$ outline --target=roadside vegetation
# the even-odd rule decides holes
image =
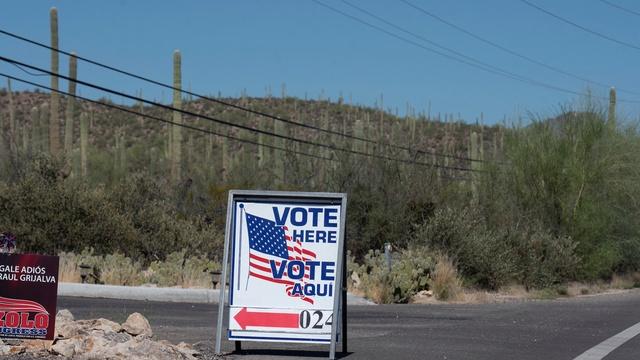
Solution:
[[[47,144],[47,94],[36,93],[0,93],[2,132],[0,151],[0,230],[15,233],[21,251],[62,255],[63,280],[78,281],[80,263],[100,267],[103,282],[115,284],[210,287],[210,271],[219,268],[223,240],[227,189],[237,188],[348,192],[348,236],[350,288],[378,302],[408,302],[427,290],[440,300],[460,300],[468,289],[487,292],[517,287],[533,293],[573,294],[572,283],[596,284],[612,281],[622,287],[640,286],[633,274],[640,270],[640,181],[640,137],[636,127],[590,105],[560,110],[556,117],[532,117],[525,127],[468,125],[450,116],[438,117],[410,112],[402,118],[378,109],[329,101],[265,97],[226,100],[285,117],[386,143],[402,144],[427,154],[320,134],[195,101],[184,101],[183,106],[207,114],[216,114],[235,122],[368,153],[370,157],[330,150],[321,150],[336,161],[314,159],[204,134],[185,133],[177,145],[172,129],[150,121],[79,102],[74,110],[88,121],[88,138],[82,147],[75,124],[71,148],[52,157]],[[229,131],[237,136],[305,152],[319,151],[307,145],[259,137],[254,134]],[[391,268],[387,264],[383,250],[385,242],[393,246]],[[170,112],[143,107],[141,111],[170,119]],[[381,157],[410,158],[423,165],[390,161]],[[197,119],[190,119],[195,125],[215,127]],[[598,286],[584,285],[586,294]],[[455,170],[451,167],[470,168],[475,172]],[[181,171],[175,179],[175,162]]]

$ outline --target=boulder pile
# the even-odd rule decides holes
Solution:
[[[196,359],[199,354],[191,345],[184,343],[174,345],[166,341],[152,340],[153,333],[148,320],[142,315],[138,313],[131,314],[125,322],[121,324],[103,318],[91,320],[75,320],[72,314],[67,310],[60,310],[56,316],[55,341],[27,340],[10,340],[0,341],[0,356],[28,354],[34,357],[60,356],[79,359],[128,359],[132,360],[143,359],[183,359],[187,360]]]

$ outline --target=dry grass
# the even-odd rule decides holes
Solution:
[[[365,292],[366,297],[378,304],[383,304],[390,303],[394,300],[390,290],[390,286],[386,283],[383,282],[379,282],[374,284],[370,284],[366,287]]]
[[[186,256],[184,251],[175,252],[167,256],[166,260],[162,262],[153,262],[147,271],[149,275],[148,281],[161,286],[176,286],[186,288],[210,288],[212,285],[209,271],[220,270],[219,265],[203,257],[194,256],[190,257]]]
[[[122,285],[135,286],[143,283],[145,279],[141,276],[142,272],[142,268],[140,264],[122,255],[116,254],[112,255],[106,255],[103,259],[103,267],[99,268],[101,269],[100,279],[106,284],[115,285]]]
[[[466,304],[476,304],[499,303],[525,301],[535,299],[539,300],[544,299],[554,299],[564,297],[591,296],[609,293],[614,293],[627,290],[633,288],[640,288],[640,272],[630,274],[620,275],[613,278],[610,282],[601,281],[590,283],[573,282],[563,285],[550,288],[527,291],[524,286],[516,284],[505,286],[496,292],[489,292],[484,290],[467,288],[463,289],[461,294],[455,299],[441,301],[433,296],[426,296],[423,294],[416,295],[412,300],[413,303],[426,304],[432,304],[446,302]]]
[[[431,277],[430,286],[436,299],[442,301],[455,301],[460,299],[462,294],[462,283],[458,275],[457,269],[453,262],[447,257],[443,255],[439,255],[436,259],[436,264],[435,269]]]
[[[617,275],[613,275],[610,286],[614,289],[632,289],[636,283],[634,279],[634,274],[627,274],[621,275],[615,274]]]
[[[60,252],[59,282],[81,283],[79,264],[85,264],[97,268],[100,272],[100,281],[105,284],[135,286],[147,283],[168,287],[199,288],[211,288],[211,276],[208,271],[219,270],[219,265],[201,257],[191,257],[183,258],[183,253],[172,254],[163,262],[154,262],[149,269],[143,269],[140,263],[120,254],[101,256],[95,255],[89,249],[79,254]]]
[[[81,281],[80,272],[78,268],[78,263],[76,255],[72,253],[67,253],[63,252],[59,254],[59,282],[65,282],[78,283]]]

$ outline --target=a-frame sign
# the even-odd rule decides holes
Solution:
[[[220,353],[225,313],[228,313],[228,339],[236,342],[237,349],[242,341],[321,343],[329,345],[329,358],[334,360],[338,335],[342,333],[342,350],[346,352],[346,292],[344,288],[345,260],[346,193],[322,193],[231,190],[229,194],[216,340],[216,353]],[[229,287],[227,299],[225,291],[227,276]],[[224,305],[228,298],[227,312]]]

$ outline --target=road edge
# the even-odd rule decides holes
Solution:
[[[62,282],[58,284],[58,296],[117,299],[147,301],[171,302],[186,303],[195,303],[218,304],[220,293],[218,289],[194,289],[134,286],[106,285],[71,283]],[[374,305],[376,304],[362,297],[347,292],[347,305]]]

